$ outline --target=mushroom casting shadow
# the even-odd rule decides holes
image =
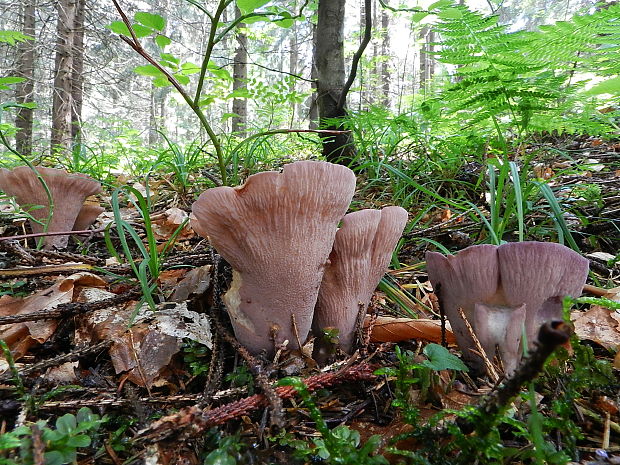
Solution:
[[[396,245],[407,222],[407,211],[400,207],[392,206],[377,210],[367,209],[347,214],[344,218],[341,227],[338,231],[320,289],[313,322],[313,331],[316,337],[315,344],[315,354],[320,356],[319,352],[324,345],[324,330],[328,328],[338,329],[338,341],[341,349],[347,352],[352,348],[356,323],[359,317],[364,316],[373,293],[385,273]]]
[[[436,252],[427,252],[426,257],[428,275],[453,330],[465,361],[478,373],[485,372],[482,358],[474,353],[475,345],[458,309],[462,309],[489,358],[493,358],[497,348],[502,359],[506,373],[511,373],[518,366],[522,351],[521,342],[524,328],[528,343],[535,340],[540,327],[545,321],[562,318],[562,301],[565,296],[580,296],[588,274],[588,260],[563,245],[531,241],[532,242],[508,243],[500,246],[482,245],[468,247],[454,256],[445,256]]]
[[[54,206],[51,219],[46,232],[59,232],[72,230],[88,196],[101,192],[101,184],[97,181],[84,174],[67,172],[59,169],[37,166],[36,169],[45,182],[50,192]],[[47,219],[49,211],[49,201],[45,190],[36,173],[28,166],[20,166],[12,170],[0,169],[0,189],[6,193],[15,197],[17,202],[22,209],[26,210],[30,207],[38,206],[43,208],[33,208],[29,213],[36,221],[29,220],[33,233],[43,233],[43,224]],[[62,236],[47,236],[44,240],[44,249],[61,248],[67,247],[68,235]]]
[[[196,230],[201,235],[206,234],[217,251],[233,267],[233,281],[224,299],[237,339],[253,353],[265,352],[272,355],[276,346],[288,339],[290,348],[296,348],[305,341],[310,329],[317,295],[339,222],[345,214],[354,193],[356,179],[354,173],[346,167],[325,162],[301,161],[285,165],[282,172],[263,172],[250,176],[243,185],[235,188],[219,187],[205,191],[192,206],[197,225]]]

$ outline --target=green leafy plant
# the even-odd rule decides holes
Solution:
[[[203,465],[235,465],[239,462],[240,454],[243,448],[243,444],[238,435],[233,435],[225,437],[222,437],[221,433],[215,429],[212,429],[207,436],[208,442],[214,443],[213,449],[204,457]]]
[[[193,377],[199,376],[208,373],[209,369],[210,351],[206,346],[190,339],[185,339],[182,348],[184,361],[189,366]]]
[[[302,400],[310,416],[315,422],[321,437],[312,440],[312,447],[303,441],[291,443],[297,446],[297,453],[301,456],[308,456],[320,458],[329,464],[386,464],[389,462],[381,455],[372,455],[380,445],[381,440],[378,435],[372,436],[365,444],[361,444],[359,432],[351,429],[345,425],[341,425],[331,430],[329,428],[306,386],[300,378],[290,377],[280,380],[279,385],[293,386]]]
[[[271,21],[281,27],[289,27],[301,16],[301,12],[295,14],[280,6],[271,6],[260,9],[268,2],[245,0],[236,3],[243,14],[228,23],[223,21],[224,10],[231,4],[231,0],[220,0],[211,11],[203,4],[194,0],[189,2],[206,15],[210,22],[207,37],[207,42],[199,64],[183,62],[172,54],[164,51],[165,47],[172,41],[161,33],[165,28],[166,21],[161,15],[137,11],[132,22],[121,9],[116,1],[115,5],[123,20],[111,23],[108,28],[117,34],[150,64],[135,68],[137,73],[152,77],[155,86],[173,86],[198,119],[202,128],[207,134],[214,150],[222,183],[226,185],[228,181],[227,168],[221,140],[206,116],[205,109],[215,101],[214,96],[205,93],[207,82],[211,80],[215,86],[225,83],[227,87],[233,80],[229,72],[214,59],[213,54],[216,45],[242,24],[247,24],[258,21]],[[158,48],[158,58],[151,56],[143,47],[139,39],[151,37]],[[190,75],[196,75],[195,91],[190,91],[188,87],[191,81]],[[230,98],[240,97],[231,93]]]
[[[251,395],[254,393],[254,378],[248,368],[244,365],[238,365],[232,372],[227,374],[225,379],[230,382],[232,387],[246,387]]]
[[[0,465],[15,465],[19,464],[26,465],[34,463],[33,450],[33,434],[40,435],[44,448],[45,465],[62,465],[76,462],[78,449],[89,447],[92,441],[91,436],[95,434],[100,426],[105,420],[92,413],[90,409],[84,407],[79,410],[76,415],[66,414],[56,419],[54,428],[48,426],[47,422],[42,420],[30,426],[26,425],[19,427],[12,431],[0,435],[0,451],[9,452],[14,449],[19,449],[19,460],[0,458]]]
[[[164,167],[168,168],[174,175],[175,180],[179,184],[181,193],[186,193],[192,184],[192,180],[191,175],[204,166],[205,162],[205,154],[204,149],[205,145],[195,141],[184,147],[172,142],[165,134],[160,133],[168,145],[168,149],[160,154],[155,164],[155,168]]]
[[[410,396],[412,387],[417,384],[421,392],[420,397],[424,399],[428,396],[431,385],[436,381],[433,376],[433,372],[444,370],[468,371],[468,369],[460,359],[451,353],[443,346],[436,344],[427,344],[423,350],[426,359],[417,362],[415,355],[412,351],[402,351],[399,346],[395,346],[395,354],[397,358],[397,367],[387,367],[377,370],[376,374],[394,378],[395,388],[395,398],[391,404],[395,407],[401,409],[406,422],[413,425],[417,425],[419,410],[412,404]]]
[[[581,71],[613,76],[618,73],[617,60],[611,59],[614,39],[609,38],[617,34],[620,27],[616,20],[620,10],[617,5],[599,9],[591,14],[574,16],[571,21],[558,21],[555,25],[542,26],[535,32],[522,31],[510,32],[507,26],[498,24],[498,16],[486,16],[450,2],[439,2],[425,16],[432,15],[437,20],[433,30],[442,37],[441,46],[434,53],[441,62],[457,65],[455,82],[443,88],[437,100],[445,102],[449,113],[460,121],[467,121],[472,125],[484,125],[495,130],[500,139],[506,134],[516,135],[518,139],[533,131],[584,132],[595,134],[610,132],[614,127],[593,116],[590,95],[581,91],[584,84],[572,78]],[[612,77],[606,85],[612,87],[616,84]]]
[[[137,278],[142,291],[144,300],[153,311],[155,307],[154,294],[157,288],[157,279],[160,273],[163,260],[186,223],[180,224],[163,246],[161,252],[158,251],[156,238],[153,229],[149,211],[148,192],[146,198],[136,189],[130,186],[122,188],[118,188],[113,191],[111,201],[115,224],[118,232],[118,236],[125,259],[130,265],[135,277]],[[147,244],[145,245],[142,239],[133,225],[121,217],[119,195],[124,191],[133,196],[136,200],[130,199],[140,213],[143,221]],[[105,240],[109,252],[122,263],[123,259],[114,248],[108,227],[105,234]],[[127,237],[131,238],[131,245],[140,252],[141,259],[134,258],[132,248]]]
[[[6,295],[10,295],[16,297],[22,297],[27,296],[28,292],[22,289],[27,285],[27,281],[23,280],[15,280],[17,281],[0,283],[0,296]]]

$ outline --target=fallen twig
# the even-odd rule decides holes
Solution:
[[[28,366],[18,371],[19,376],[25,376],[35,372],[45,370],[45,369],[65,363],[75,361],[89,354],[97,352],[110,346],[114,342],[111,340],[106,340],[93,345],[80,348],[68,353],[59,355],[55,357]],[[13,373],[7,372],[0,375],[0,383],[11,379]]]
[[[269,401],[264,394],[258,394],[209,410],[203,410],[195,406],[182,409],[178,412],[160,419],[147,428],[138,433],[137,440],[144,441],[161,440],[175,435],[175,439],[198,437],[208,429],[247,414],[254,410],[268,405]],[[369,381],[376,378],[373,372],[375,367],[367,363],[348,367],[336,372],[318,374],[303,380],[310,392],[326,387],[332,386],[346,382]],[[282,399],[292,398],[297,391],[291,386],[279,386],[273,391]]]
[[[88,235],[96,233],[105,231],[106,227],[101,227],[103,228],[85,230],[73,231],[51,232],[33,233],[29,234],[0,237],[0,242],[3,241],[18,240],[32,238],[44,237],[51,236],[74,235]]]
[[[543,369],[545,362],[558,346],[567,342],[571,333],[571,327],[562,321],[550,321],[541,326],[535,348],[522,362],[518,368],[501,386],[482,401],[478,408],[481,418],[490,418],[503,412],[520,392],[522,387],[537,377]],[[457,422],[462,431],[466,433],[476,431],[478,435],[483,436],[489,433],[494,422],[490,421],[480,422],[474,422],[470,420],[458,419]]]
[[[51,309],[46,309],[35,312],[0,317],[0,326],[30,321],[34,321],[51,319],[67,317],[90,312],[121,304],[125,302],[140,296],[142,292],[137,287],[122,294],[106,299],[93,302],[79,303],[66,303],[58,305]]]

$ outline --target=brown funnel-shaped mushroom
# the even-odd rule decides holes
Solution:
[[[323,162],[301,161],[284,166],[283,172],[264,172],[249,177],[245,184],[237,188],[219,187],[206,190],[192,206],[192,210],[197,219],[197,232],[206,232],[211,243],[233,268],[233,283],[224,298],[236,336],[253,354],[265,351],[270,354],[274,353],[274,345],[289,340],[289,347],[298,348],[297,337],[303,343],[310,329],[316,299],[326,263],[333,244],[338,224],[344,215],[352,198],[355,187],[355,176],[351,170],[343,166]],[[295,315],[295,330],[291,322]]]
[[[99,215],[106,210],[98,204],[84,203],[75,221],[74,225],[72,229],[76,231],[86,230],[95,222]]]
[[[38,172],[44,180],[50,191],[54,206],[52,217],[47,229],[48,232],[71,231],[86,198],[101,191],[100,183],[83,174],[70,174],[62,170],[44,167],[35,167]],[[34,206],[43,206],[29,211],[30,215],[38,221],[45,222],[49,211],[49,204],[47,195],[35,172],[27,166],[20,166],[12,170],[0,169],[0,189],[6,193],[16,197],[16,201],[23,209],[28,210]],[[47,236],[44,241],[44,249],[67,247],[68,236]],[[35,221],[30,221],[31,226],[34,233],[43,233],[43,225]]]
[[[474,311],[476,303],[490,302],[495,303],[498,290],[499,278],[499,269],[496,246],[490,245],[479,245],[466,248],[454,256],[445,256],[436,252],[427,252],[426,257],[427,272],[436,294],[439,298],[443,309],[450,323],[458,345],[463,352],[463,357],[469,366],[478,371],[483,371],[483,362],[479,357],[472,353],[470,349],[474,349],[474,343],[465,324],[459,314],[458,307],[462,308],[470,323],[474,325]],[[482,343],[484,347],[486,341]]]
[[[468,247],[454,256],[447,256],[434,252],[428,252],[426,256],[429,279],[438,295],[465,359],[470,366],[479,372],[484,371],[482,359],[471,351],[476,349],[468,330],[457,309],[462,308],[487,355],[492,359],[497,346],[507,374],[513,372],[521,357],[521,335],[524,327],[528,342],[534,341],[541,324],[549,319],[562,319],[562,297],[580,295],[588,273],[588,261],[567,247],[557,244],[537,242],[506,243],[500,246],[484,245]]]
[[[528,344],[536,340],[540,327],[544,322],[554,319],[562,319],[562,301],[565,296],[577,297],[581,295],[589,270],[588,260],[562,244],[538,242],[507,243],[498,248],[500,271],[503,282],[509,282],[510,286],[504,285],[504,293],[509,306],[525,304],[527,309],[537,309],[533,314],[528,310],[526,321],[526,331]]]
[[[354,341],[354,332],[358,314],[365,313],[373,293],[386,270],[393,252],[407,221],[407,213],[402,207],[387,207],[381,210],[363,210],[347,214],[343,220],[341,228],[337,232],[333,247],[321,286],[314,315],[313,330],[317,338],[317,348],[323,344],[322,337],[324,328],[333,328],[338,330],[339,344],[344,351],[349,351]]]

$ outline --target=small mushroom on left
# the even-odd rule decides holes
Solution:
[[[101,184],[97,181],[84,174],[68,173],[63,170],[39,166],[35,168],[49,189],[53,204],[52,216],[47,228],[47,232],[57,232],[74,230],[74,226],[88,196],[101,192]],[[18,204],[35,219],[30,221],[33,233],[42,233],[49,214],[49,200],[44,187],[34,170],[27,166],[20,166],[12,170],[0,169],[0,189],[7,194],[15,197]],[[66,247],[68,242],[68,235],[61,236],[47,236],[44,240],[44,249],[60,249]]]

